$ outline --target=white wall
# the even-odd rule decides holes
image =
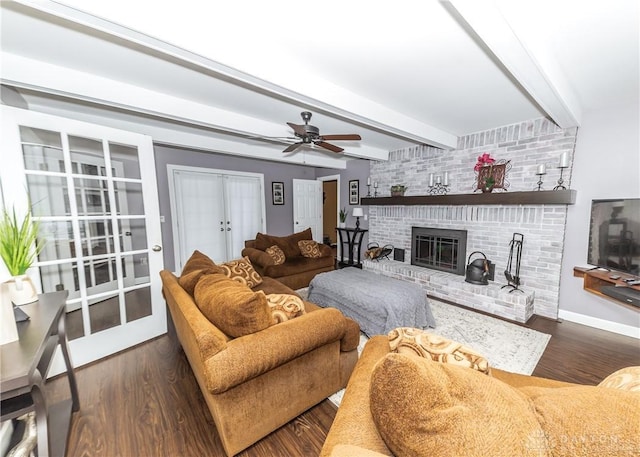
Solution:
[[[578,132],[573,167],[571,188],[577,189],[577,200],[575,205],[568,206],[565,246],[562,264],[560,292],[560,317],[613,330],[635,330],[636,335],[640,326],[640,311],[628,308],[608,299],[602,298],[583,290],[583,280],[573,276],[573,266],[587,266],[587,250],[591,200],[609,198],[640,198],[640,107],[636,97],[634,102],[624,106],[619,106],[584,114],[582,124]]]

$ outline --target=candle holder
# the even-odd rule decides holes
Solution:
[[[370,190],[371,185],[369,182],[367,185],[367,193],[366,197],[371,197]]]
[[[429,185],[429,193],[432,195],[445,195],[448,193],[450,185],[448,184],[444,184],[437,182],[432,185]]]
[[[537,191],[541,191],[542,189],[541,187],[543,183],[543,176],[546,175],[546,172],[542,173],[538,172],[537,171],[536,176],[538,176],[537,188],[533,190]]]
[[[565,168],[569,168],[566,166],[561,166],[557,167],[560,169],[560,176],[557,182],[557,184],[554,188],[553,190],[566,190],[566,187],[562,184],[564,183],[563,176],[563,172]]]
[[[378,183],[376,182],[374,182],[374,197],[377,197],[378,193]]]

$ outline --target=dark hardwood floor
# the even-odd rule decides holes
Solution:
[[[169,334],[83,368],[77,370],[82,409],[74,416],[67,453],[67,457],[223,456],[224,453],[211,418],[185,356],[175,338]],[[610,373],[625,366],[640,365],[640,341],[568,322],[560,322],[534,317],[526,326],[552,335],[551,340],[534,373],[539,376],[585,384],[596,384]],[[316,406],[240,454],[244,457],[255,456],[314,456],[318,454],[335,415],[336,407],[326,400]],[[68,390],[64,377],[49,382],[51,399],[68,396]]]

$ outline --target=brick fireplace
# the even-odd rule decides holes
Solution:
[[[419,205],[369,206],[369,240],[403,249],[408,253],[406,262],[366,262],[365,268],[374,269],[381,273],[420,283],[432,295],[522,322],[526,321],[533,313],[557,319],[561,263],[564,243],[567,206],[562,204],[505,205]],[[473,192],[475,176],[473,169],[477,156],[486,152],[496,159],[510,160],[512,167],[506,178],[511,182],[508,192],[531,191],[536,187],[537,178],[535,172],[538,165],[544,163],[549,171],[544,178],[543,190],[552,190],[561,172],[556,168],[561,154],[566,151],[573,158],[577,129],[561,129],[547,119],[537,119],[460,137],[457,149],[449,151],[427,146],[413,147],[391,152],[388,162],[372,162],[370,170],[371,180],[377,183],[381,196],[387,196],[390,185],[401,184],[410,186],[405,196],[429,194],[429,174],[449,174],[450,194],[469,194]],[[488,286],[471,285],[464,282],[464,277],[452,273],[430,272],[409,263],[413,256],[412,227],[426,227],[451,230],[467,230],[466,252],[481,251],[496,264],[495,280]],[[522,292],[508,293],[509,288],[501,289],[507,282],[504,274],[509,256],[509,244],[515,232],[524,234],[521,272]],[[563,173],[565,184],[570,187],[571,173],[571,167]],[[429,281],[439,283],[437,289],[428,285]]]

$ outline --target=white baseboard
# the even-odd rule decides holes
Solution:
[[[563,310],[559,310],[558,318],[596,328],[631,337],[638,339],[640,339],[640,328],[629,325],[614,322],[581,314]]]

